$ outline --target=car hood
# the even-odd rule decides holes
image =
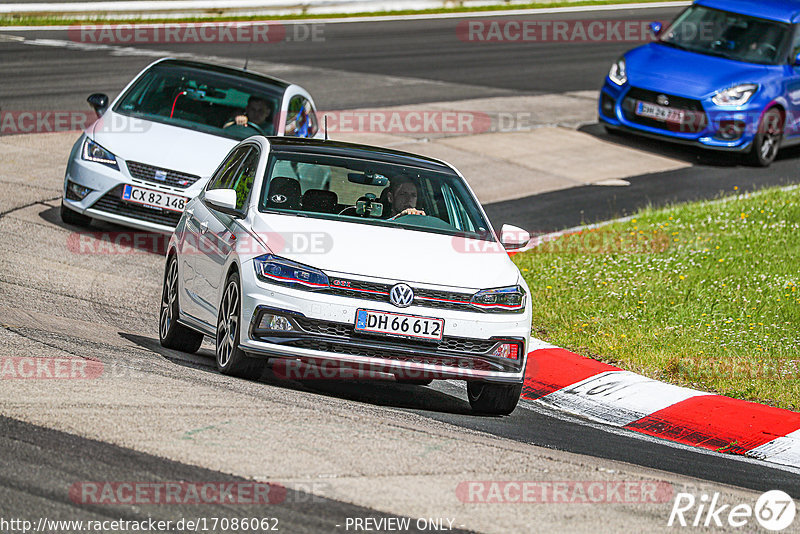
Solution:
[[[259,213],[254,219],[253,229],[276,255],[333,273],[348,274],[425,284],[464,288],[474,290],[509,286],[519,283],[519,272],[502,247],[497,243],[456,237],[415,230],[283,215]]]
[[[121,115],[109,110],[87,132],[88,136],[118,157],[126,161],[135,161],[199,176],[204,179],[210,176],[228,153],[238,142],[235,140],[183,128]]]
[[[702,100],[712,97],[717,92],[742,83],[761,83],[771,76],[771,71],[778,67],[744,63],[722,58],[686,51],[659,44],[653,43],[633,50],[626,55],[626,64],[630,85],[641,88]]]

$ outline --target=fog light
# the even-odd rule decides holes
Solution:
[[[733,120],[721,120],[719,128],[718,137],[724,140],[731,141],[740,139],[744,133],[746,126],[743,121]]]
[[[290,320],[283,316],[266,313],[261,316],[261,318],[258,329],[262,330],[279,331],[291,331],[296,330]]]
[[[80,185],[71,181],[67,181],[66,198],[69,200],[79,201],[85,198],[89,193],[93,191],[92,189]]]
[[[615,100],[608,95],[602,92],[601,97],[601,109],[603,115],[610,118],[614,118],[614,109],[616,104]]]
[[[519,356],[519,344],[515,343],[504,343],[497,348],[493,353],[493,356],[498,357],[514,360],[518,360]]]

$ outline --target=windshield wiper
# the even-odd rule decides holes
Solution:
[[[707,51],[708,54],[721,57],[732,60],[740,60],[737,57],[726,52],[719,50],[714,50],[712,49]]]
[[[683,45],[674,42],[662,40],[658,41],[655,41],[658,43],[667,46],[682,50],[688,51],[692,50],[687,47]]]

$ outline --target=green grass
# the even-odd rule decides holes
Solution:
[[[117,18],[99,17],[78,19],[72,15],[58,16],[54,15],[40,16],[0,16],[0,26],[33,26],[128,23],[167,23],[190,22],[213,22],[280,20],[304,20],[357,17],[455,13],[491,12],[496,11],[576,6],[606,5],[657,2],[663,0],[581,0],[575,1],[534,2],[525,4],[503,5],[417,10],[402,10],[340,14],[308,14],[237,16],[216,15],[212,13],[182,18],[147,18],[137,17]]]
[[[534,335],[559,346],[655,379],[793,410],[800,409],[800,233],[800,189],[789,190],[773,189],[706,202],[684,204],[665,209],[646,209],[628,221],[562,237],[531,251],[514,257],[532,291]]]

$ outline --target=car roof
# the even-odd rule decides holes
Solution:
[[[708,7],[742,14],[760,18],[790,23],[797,21],[800,17],[800,0],[696,0],[696,4]]]
[[[280,79],[255,72],[237,68],[198,61],[178,59],[166,59],[156,63],[154,66],[168,66],[187,67],[223,74],[230,75],[250,80],[259,83],[266,83],[280,88],[284,90],[292,84]]]
[[[415,154],[374,146],[328,140],[311,139],[294,137],[273,137],[268,138],[271,151],[281,152],[315,154],[374,160],[387,163],[410,166],[430,170],[454,174],[454,169],[442,161]]]

